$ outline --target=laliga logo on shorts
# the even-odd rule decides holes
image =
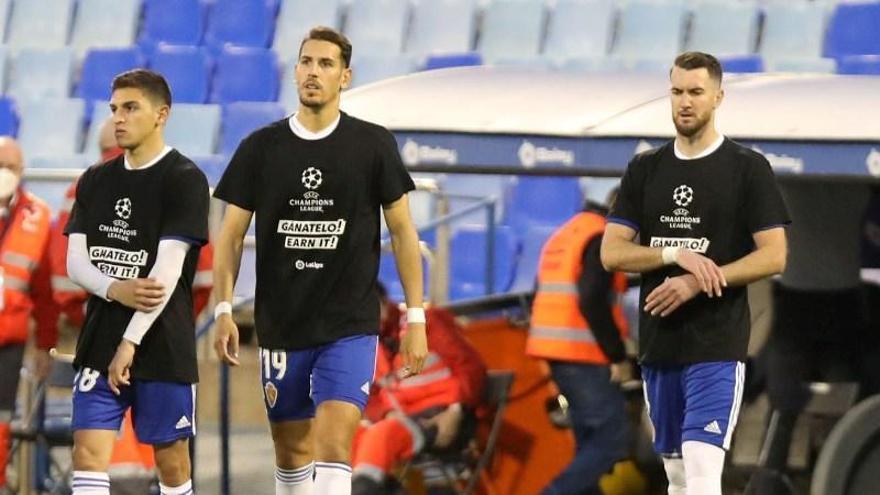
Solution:
[[[127,198],[122,198],[117,201],[114,208],[116,215],[125,220],[129,219],[131,215],[132,211],[132,204],[130,199],[126,197]]]
[[[301,180],[303,184],[307,189],[314,190],[318,188],[322,183],[322,172],[318,169],[314,167],[310,167],[303,171],[302,175]]]
[[[266,400],[270,408],[274,408],[276,403],[278,394],[278,390],[272,382],[269,381],[265,384],[264,389]]]
[[[680,185],[674,190],[673,195],[673,200],[675,204],[683,208],[688,206],[692,202],[693,198],[693,189],[686,185]]]

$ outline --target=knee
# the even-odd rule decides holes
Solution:
[[[109,459],[106,459],[102,450],[88,444],[75,443],[72,450],[72,462],[75,470],[80,471],[107,472],[109,465]]]
[[[684,494],[686,487],[686,477],[684,463],[682,459],[678,458],[664,458],[663,462],[669,486],[669,494]]]
[[[310,462],[312,457],[312,450],[309,443],[309,438],[292,438],[281,435],[276,435],[273,439],[276,457],[276,466],[283,469],[296,469]]]
[[[190,469],[190,463],[188,445],[186,442],[179,442],[163,448],[157,448],[154,450],[155,454],[156,467],[159,473],[160,480],[167,486],[178,486],[189,480],[191,476]]]

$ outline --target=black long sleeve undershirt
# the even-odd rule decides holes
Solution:
[[[622,361],[626,358],[625,347],[612,314],[612,274],[606,271],[603,267],[600,260],[600,251],[602,236],[599,235],[588,243],[584,251],[582,261],[582,272],[578,281],[579,305],[580,310],[587,320],[598,345],[613,364]]]

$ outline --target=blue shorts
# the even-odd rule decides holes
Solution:
[[[745,374],[745,366],[743,362],[726,361],[702,363],[684,366],[661,367],[643,366],[644,392],[649,415],[654,428],[654,448],[660,455],[668,457],[680,457],[682,443],[686,441],[698,441],[729,449],[741,404]]]
[[[132,380],[132,386],[123,386],[119,397],[112,392],[105,376],[90,368],[82,368],[76,375],[73,390],[73,406],[72,427],[73,431],[91,429],[119,431],[126,410],[131,407],[135,434],[140,442],[153,445],[169,443],[178,439],[195,436],[195,406],[196,392],[194,384],[158,381]]]
[[[314,417],[317,405],[328,400],[344,401],[354,404],[363,410],[366,404],[375,371],[377,344],[377,335],[356,335],[314,348],[294,351],[260,349],[261,378],[268,417],[271,422],[306,419]]]

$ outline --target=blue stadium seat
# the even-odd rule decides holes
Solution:
[[[543,57],[557,64],[563,64],[567,61],[577,59],[600,59],[606,56],[611,46],[614,21],[614,3],[610,0],[559,0],[550,18]]]
[[[171,113],[165,128],[165,140],[169,145],[174,147],[187,156],[203,156],[213,154],[217,146],[221,121],[221,109],[219,105],[208,104],[206,105],[181,103],[172,106]]]
[[[238,47],[226,46],[216,61],[216,67],[210,101],[223,104],[238,101],[277,101],[279,79],[276,55],[266,48]]]
[[[127,48],[105,49],[90,50],[86,56],[82,69],[78,88],[75,95],[88,101],[100,100],[108,102],[111,95],[111,84],[114,77],[122,72],[143,66],[144,64],[140,51],[136,46]]]
[[[517,231],[523,231],[533,225],[558,226],[568,219],[582,207],[583,197],[577,178],[535,177],[519,177],[511,192],[505,213],[505,224],[512,226]]]
[[[339,28],[341,13],[341,0],[283,0],[280,7],[272,47],[282,61],[287,61],[297,56],[300,44],[309,29],[315,26],[326,26],[334,28]]]
[[[146,54],[150,54],[159,43],[165,43],[179,45],[198,45],[202,43],[205,20],[205,6],[198,0],[145,0],[143,23],[138,43]]]
[[[519,60],[536,58],[540,50],[541,36],[545,18],[545,6],[543,0],[493,0],[486,9],[478,48],[484,59],[489,63],[494,63],[500,60]]]
[[[621,12],[616,44],[612,50],[612,56],[633,60],[659,60],[670,66],[675,56],[679,53],[682,42],[686,16],[684,4],[679,0],[652,1],[648,0],[634,0],[626,3]]]
[[[219,53],[225,45],[261,47],[268,47],[273,31],[275,19],[270,7],[265,0],[216,0],[211,7],[205,36],[205,44],[215,53]]]
[[[880,75],[880,55],[852,55],[838,59],[837,73],[841,74],[862,75]]]
[[[11,74],[7,93],[18,101],[22,101],[43,98],[68,98],[72,87],[74,67],[74,54],[72,48],[63,48],[46,50],[26,49],[22,50],[16,58]]]
[[[131,45],[135,40],[141,12],[141,0],[78,0],[70,44],[76,52],[79,58],[83,58],[88,50],[94,48],[104,48],[125,47]]]
[[[760,47],[760,52],[766,61],[798,59],[818,59],[822,53],[822,43],[828,10],[826,6],[815,2],[770,3],[764,7],[764,16]]]
[[[193,156],[189,157],[205,174],[211,187],[216,187],[227,165],[229,160],[226,156],[220,155],[206,155],[202,156]]]
[[[353,62],[352,69],[352,87],[363,86],[363,85],[394,77],[405,75],[411,72],[415,69],[415,63],[409,56],[405,55],[373,56],[364,55],[356,58]]]
[[[74,0],[15,0],[9,25],[6,42],[13,53],[25,48],[37,48],[50,49],[62,47],[66,45],[75,4]]]
[[[431,70],[456,67],[475,66],[482,65],[482,55],[478,52],[466,52],[464,53],[438,54],[428,55],[422,67],[422,70]]]
[[[534,290],[540,255],[545,242],[555,230],[557,228],[550,226],[535,225],[527,229],[524,234],[522,241],[522,252],[516,267],[515,277],[511,287],[511,291],[518,292],[526,292]]]
[[[455,300],[485,296],[489,293],[486,281],[487,232],[484,226],[464,226],[455,232],[450,243],[450,299]],[[514,271],[520,252],[520,245],[512,229],[505,226],[498,226],[495,230],[493,293],[502,293],[509,289],[513,279]]]
[[[345,33],[354,45],[354,57],[367,56],[392,56],[402,53],[404,36],[406,31],[406,21],[409,14],[409,2],[405,0],[354,0],[351,4],[348,11]]]
[[[692,15],[690,33],[687,46],[689,50],[701,51],[719,56],[724,55],[745,55],[754,53],[758,33],[759,9],[754,0],[742,0],[735,2],[717,1],[704,1],[695,5]]]
[[[82,170],[95,163],[86,159],[84,155],[78,154],[67,156],[38,156],[28,160],[28,168],[37,169],[71,169]]]
[[[17,136],[18,132],[19,119],[15,103],[11,98],[5,97],[0,97],[0,135]]]
[[[284,116],[285,112],[282,106],[274,102],[235,102],[223,106],[223,117],[221,129],[221,140],[219,152],[224,155],[231,156],[237,148],[241,140],[258,128],[280,119]]]
[[[470,50],[475,31],[476,4],[475,0],[443,0],[423,1],[417,3],[414,8],[409,38],[406,44],[406,53],[421,58],[433,53],[462,53]]]
[[[82,99],[68,99],[43,99],[20,103],[21,122],[18,139],[27,160],[32,160],[38,157],[48,157],[71,156],[79,153],[82,140],[82,134],[85,111],[85,105]]]
[[[279,92],[279,102],[287,113],[293,113],[298,109],[299,101],[297,88],[295,78],[295,74],[296,56],[283,63],[282,67],[281,84]]]
[[[875,1],[862,3],[841,3],[837,5],[829,23],[825,41],[823,55],[827,57],[839,58],[848,55],[880,54],[880,2]]]
[[[760,55],[745,55],[741,56],[719,56],[719,60],[721,64],[724,73],[756,73],[764,71],[764,65],[763,60]]]
[[[455,198],[455,194],[476,197],[482,199],[493,197],[497,200],[495,208],[495,222],[500,221],[504,215],[504,210],[515,180],[510,176],[504,175],[463,174],[459,175],[450,174],[442,179],[442,190],[451,196],[449,200],[449,213],[455,213],[474,204],[476,200],[470,199]],[[480,225],[486,226],[487,222],[487,214],[485,209],[481,209],[463,217],[451,225],[454,230],[463,224]]]
[[[150,68],[164,76],[168,82],[172,93],[172,99],[174,103],[204,103],[208,100],[211,69],[210,59],[204,47],[192,46],[178,46],[161,44],[152,56],[149,62]]]
[[[7,25],[9,21],[11,10],[12,0],[0,0],[0,40],[6,40]]]
[[[378,276],[379,281],[383,284],[388,292],[390,298],[395,301],[404,301],[404,293],[397,269],[393,253],[382,251],[380,258],[380,264]],[[423,258],[423,286],[425,295],[431,294],[429,286],[432,274],[429,271],[429,267]]]

